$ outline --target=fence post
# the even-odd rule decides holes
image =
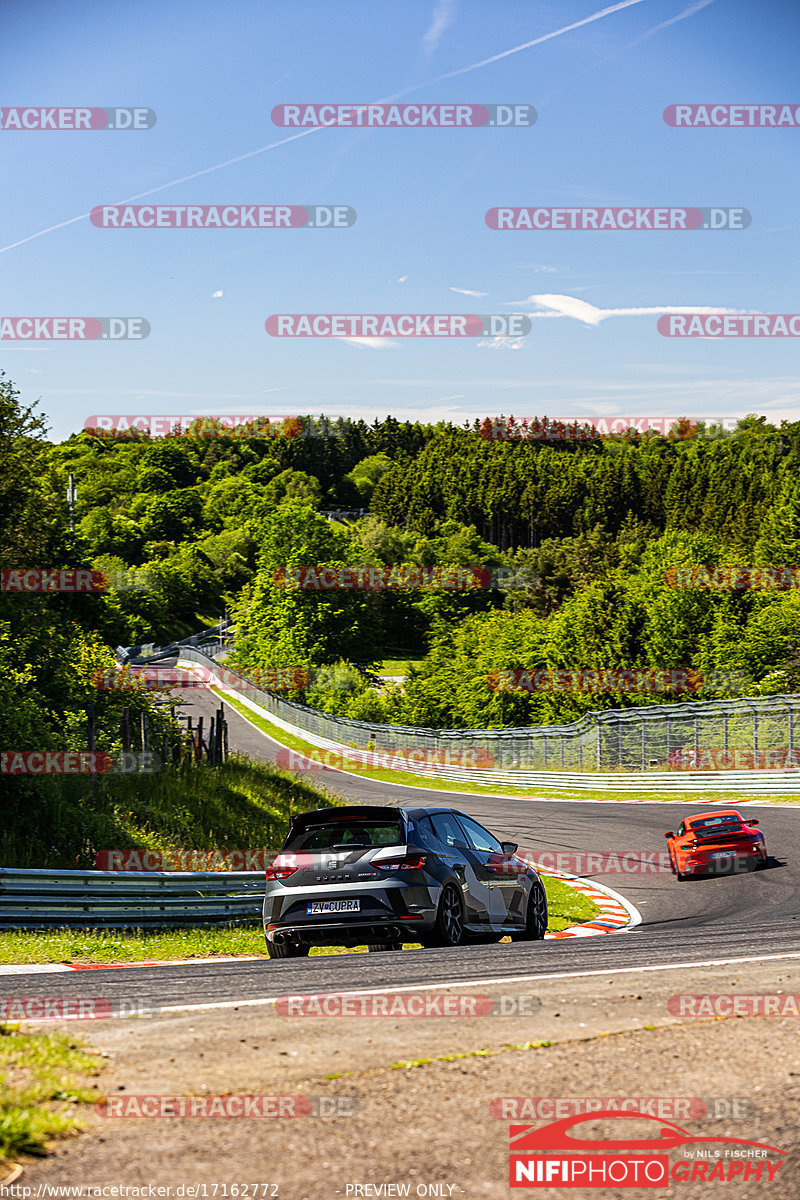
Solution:
[[[96,748],[95,733],[95,703],[90,701],[86,704],[85,709],[87,720],[87,748],[90,753],[94,752]],[[96,773],[91,771],[89,777],[90,786],[94,787],[96,780]]]
[[[146,712],[142,711],[141,716],[141,727],[142,749],[143,752],[149,752],[149,730],[148,717]]]

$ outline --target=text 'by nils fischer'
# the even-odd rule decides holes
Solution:
[[[459,338],[507,336],[512,337],[526,336],[531,330],[531,319],[523,314],[402,314],[272,314],[265,321],[266,332],[272,337],[399,337],[452,337]]]

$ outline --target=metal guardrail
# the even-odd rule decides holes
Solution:
[[[486,785],[619,791],[648,790],[668,792],[730,790],[759,794],[800,791],[800,768],[733,770],[666,769],[674,752],[683,749],[698,755],[703,748],[716,747],[721,751],[787,749],[800,761],[800,695],[640,707],[591,713],[572,725],[478,730],[442,730],[363,722],[324,713],[291,701],[261,687],[226,667],[225,678],[238,680],[232,689],[221,680],[219,689],[239,699],[280,727],[314,746],[355,756],[360,751],[381,755],[412,749],[426,751],[427,762],[415,763],[412,773]],[[472,751],[488,765],[467,769],[454,763],[435,762],[436,755],[456,757]],[[209,657],[195,649],[183,647],[180,662],[209,665]],[[397,762],[386,769],[402,769]]]
[[[58,927],[118,929],[245,924],[260,920],[265,888],[264,873],[260,871],[236,872],[121,872],[2,868],[0,872],[0,929],[46,930]]]

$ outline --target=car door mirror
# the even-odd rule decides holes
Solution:
[[[760,822],[756,819],[749,819],[747,823],[753,826],[758,826]]]
[[[675,835],[673,831],[669,831],[664,834],[665,839],[666,838],[673,838]]]
[[[504,854],[511,854],[515,853],[518,847],[518,843],[512,842],[501,842],[501,849]]]

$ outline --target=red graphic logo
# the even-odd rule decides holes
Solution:
[[[510,1187],[665,1188],[672,1181],[729,1181],[739,1178],[772,1181],[782,1163],[767,1161],[767,1154],[784,1155],[784,1151],[770,1145],[743,1139],[692,1134],[679,1126],[659,1118],[610,1110],[570,1116],[540,1128],[510,1124]],[[651,1136],[602,1139],[577,1137],[569,1131],[577,1125],[614,1119],[652,1121],[659,1127]],[[710,1143],[726,1149],[711,1151],[711,1157],[679,1159],[671,1167],[668,1152],[683,1146],[696,1146]],[[728,1151],[729,1147],[748,1148],[748,1155],[742,1149]]]

